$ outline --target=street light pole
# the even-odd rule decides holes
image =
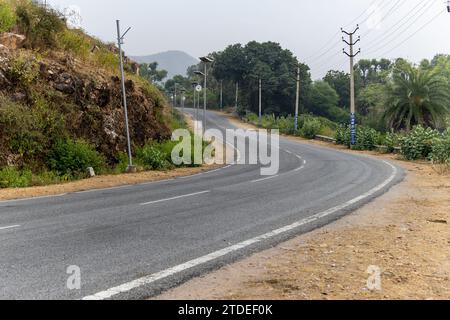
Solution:
[[[263,79],[259,78],[259,123],[261,126],[262,122],[262,80]]]
[[[223,108],[223,80],[221,80],[220,83],[220,109],[222,112]]]
[[[300,94],[300,65],[298,65],[297,70],[297,74],[296,85],[297,83],[296,92],[296,98],[295,117],[295,132],[299,131],[298,130],[299,118],[299,112]]]
[[[124,34],[121,34],[120,25],[120,21],[116,19],[117,29],[117,36],[119,52],[120,69],[121,77],[121,81],[123,100],[124,113],[125,121],[126,133],[128,153],[128,167],[126,171],[131,172],[135,170],[132,159],[131,141],[130,137],[129,126],[128,111],[126,94],[125,79],[124,72],[123,57],[122,48],[123,40],[125,36],[131,28],[128,28]]]
[[[203,133],[207,132],[206,131],[206,119],[207,101],[207,63],[205,60],[204,65],[204,101],[203,120]]]

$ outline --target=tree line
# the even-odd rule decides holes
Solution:
[[[240,114],[257,113],[259,108],[259,79],[261,79],[263,91],[262,108],[264,114],[286,117],[293,114],[296,91],[296,69],[300,66],[300,112],[324,117],[338,123],[348,123],[350,104],[350,75],[346,72],[331,69],[321,80],[312,80],[309,66],[297,59],[292,52],[273,42],[260,43],[253,41],[245,45],[238,44],[230,45],[222,51],[209,54],[215,61],[209,66],[207,95],[209,108],[218,108],[220,104],[220,90],[223,89],[222,102],[225,107],[235,106],[236,89],[238,86],[238,110]],[[402,58],[394,60],[386,59],[362,59],[355,66],[355,81],[357,110],[359,123],[381,131],[402,130],[410,130],[418,124],[428,127],[444,129],[448,120],[450,105],[450,55],[440,54],[429,60],[423,60],[418,66]],[[170,97],[174,92],[176,83],[179,90],[185,88],[186,106],[193,106],[193,83],[204,83],[194,72],[203,69],[202,63],[189,67],[186,76],[178,75],[165,82],[164,89]]]

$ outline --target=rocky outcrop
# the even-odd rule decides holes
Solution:
[[[12,33],[1,33],[0,36],[0,46],[2,46],[11,50],[16,50],[22,48],[26,39],[27,38],[23,35]]]
[[[34,95],[45,96],[51,106],[58,109],[58,112],[64,115],[66,129],[75,137],[84,139],[95,145],[99,151],[106,155],[110,161],[114,161],[118,151],[126,151],[126,142],[120,78],[109,74],[98,69],[94,70],[71,58],[64,55],[48,57],[39,61],[38,66],[38,77],[33,84],[33,96],[29,91],[14,84],[8,77],[8,69],[14,60],[14,53],[9,51],[8,56],[0,53],[0,59],[4,59],[0,66],[0,93],[15,101],[32,106]],[[149,140],[159,140],[171,138],[170,131],[164,122],[158,121],[163,113],[163,109],[161,97],[152,96],[141,85],[129,79],[126,84],[129,114],[130,134],[135,145],[143,145]]]

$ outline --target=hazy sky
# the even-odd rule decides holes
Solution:
[[[402,56],[414,61],[419,61],[423,58],[430,58],[436,53],[450,53],[450,13],[447,13],[445,0],[221,0],[155,0],[151,1],[137,0],[51,0],[47,1],[60,10],[69,7],[79,9],[82,17],[82,27],[89,33],[107,41],[114,41],[116,36],[115,20],[120,19],[124,28],[130,25],[133,29],[127,36],[124,48],[129,55],[145,55],[170,50],[182,50],[196,57],[220,50],[232,43],[246,43],[252,40],[263,41],[274,41],[291,50],[300,60],[309,64],[314,78],[318,78],[331,68],[349,70],[348,62],[341,50],[345,46],[341,41],[340,27],[345,26],[351,29],[361,22],[361,42],[356,47],[361,47],[362,53],[359,58],[397,57]]]

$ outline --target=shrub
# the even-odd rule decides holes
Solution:
[[[167,160],[168,154],[161,151],[157,145],[153,143],[150,143],[139,149],[136,154],[137,162],[144,166],[145,169],[150,170],[164,170],[170,168],[171,166],[170,162]]]
[[[31,171],[27,170],[23,171],[19,171],[13,167],[7,167],[0,170],[0,188],[8,188],[10,187],[15,188],[19,188],[26,187],[30,185],[32,180],[32,175]]]
[[[380,138],[380,134],[376,130],[362,126],[358,126],[356,135],[357,139],[355,146],[352,147],[357,150],[374,150]],[[335,138],[337,144],[345,145],[350,147],[351,141],[351,131],[350,126],[342,125],[337,128]]]
[[[58,35],[58,46],[63,50],[71,52],[77,56],[83,58],[87,58],[90,52],[90,44],[80,30],[70,30],[66,29]]]
[[[429,158],[433,148],[433,145],[435,142],[441,135],[439,132],[430,128],[425,129],[425,128],[421,126],[417,126],[408,134],[399,140],[402,148],[402,153],[407,160],[412,160],[425,159]]]
[[[61,14],[54,10],[33,3],[32,1],[24,0],[19,3],[16,9],[17,23],[18,27],[26,36],[26,46],[34,48],[41,48],[46,49],[55,47],[57,43],[57,34],[64,30],[65,26]]]
[[[375,130],[374,129],[361,126],[358,126],[357,131],[357,142],[355,146],[354,145],[354,149],[359,150],[373,150],[376,148],[377,142],[379,139],[379,133]]]
[[[320,121],[316,119],[308,119],[304,122],[303,126],[300,131],[302,136],[309,139],[313,139],[320,133],[322,126]]]
[[[20,166],[25,165],[35,171],[44,169],[48,151],[51,147],[54,141],[60,137],[64,128],[64,121],[62,115],[52,108],[46,105],[44,101],[36,99],[34,107],[29,107],[15,103],[0,95],[0,159],[5,158],[10,154],[20,156],[16,165]]]
[[[435,139],[432,148],[429,158],[433,163],[433,164],[444,165],[446,165],[450,170],[450,129],[439,139]]]
[[[99,65],[106,68],[112,69],[116,69],[119,65],[119,60],[117,56],[113,53],[105,48],[100,48],[99,50],[95,52],[94,57],[95,62]]]
[[[2,2],[1,4],[0,2],[0,33],[9,31],[15,24],[16,20],[16,17],[14,12],[10,5],[6,3]]]
[[[392,133],[387,133],[385,137],[383,143],[380,143],[383,145],[387,147],[387,152],[391,153],[395,151],[395,147],[396,148],[400,146],[400,142],[401,136],[400,134]]]
[[[97,152],[90,144],[82,140],[61,139],[56,142],[51,151],[48,160],[48,166],[60,176],[68,175],[74,177],[85,176],[88,167],[93,167],[96,172],[100,172],[104,169],[105,163],[104,157]]]
[[[39,65],[37,61],[36,61],[34,57],[29,57],[22,53],[13,60],[10,69],[8,70],[8,74],[11,81],[25,89],[28,89],[31,84],[36,80],[39,74]]]

